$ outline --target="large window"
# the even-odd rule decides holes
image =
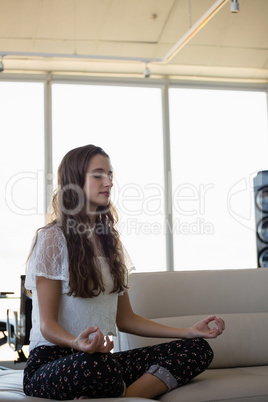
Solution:
[[[172,170],[174,258],[175,269],[253,268],[257,266],[255,228],[253,178],[259,170],[268,169],[267,151],[268,147],[266,94],[259,92],[172,88],[170,94],[171,148]]]
[[[127,87],[91,85],[74,85],[54,84],[52,93],[53,119],[53,160],[54,172],[65,153],[75,147],[87,144],[92,144],[100,146],[110,155],[114,171],[114,177],[113,200],[120,218],[118,229],[121,234],[122,239],[138,271],[159,270],[164,270],[166,265],[164,226],[164,211],[163,202],[164,198],[163,181],[163,144],[162,123],[161,90],[157,88]]]
[[[25,273],[25,262],[35,230],[44,223],[44,182],[43,178],[44,166],[44,117],[43,84],[39,83],[5,82],[0,82],[0,104],[1,138],[0,176],[1,196],[0,202],[1,216],[0,230],[1,234],[0,253],[1,275],[1,286],[0,291],[11,291],[19,293],[20,275]],[[4,305],[1,301],[1,311]]]

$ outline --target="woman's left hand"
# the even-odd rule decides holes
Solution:
[[[210,316],[197,323],[189,329],[190,333],[190,338],[215,338],[222,334],[225,328],[225,325],[224,320],[215,316]],[[212,328],[210,328],[208,324],[214,321],[216,325]]]

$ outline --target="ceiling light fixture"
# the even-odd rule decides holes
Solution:
[[[150,78],[151,73],[146,63],[145,69],[143,73],[145,78]]]
[[[231,0],[231,12],[234,13],[238,13],[239,11],[239,7],[238,0]]]
[[[217,0],[207,11],[182,37],[169,51],[162,59],[161,61],[165,63],[167,63],[190,41],[208,22],[225,4],[228,0]]]

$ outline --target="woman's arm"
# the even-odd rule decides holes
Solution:
[[[61,290],[61,281],[57,280],[52,280],[41,276],[36,276],[36,284],[39,307],[40,321],[40,329],[42,334],[46,340],[59,346],[68,347],[72,347],[72,342],[75,337],[68,333],[63,327],[58,324],[58,315],[60,302]]]
[[[86,352],[91,353],[99,352],[104,353],[108,352],[114,347],[108,336],[106,339],[106,343],[104,346],[104,339],[103,335],[99,329],[95,327],[90,327],[86,329],[77,337],[74,336],[64,329],[58,322],[58,317],[61,294],[61,282],[58,280],[53,280],[38,276],[36,278],[36,284],[39,307],[40,319],[40,330],[45,339],[54,344],[59,346],[72,348]],[[88,340],[91,333],[96,333],[93,341]]]
[[[215,338],[223,332],[224,328],[224,321],[216,316],[211,316],[188,328],[178,328],[166,326],[147,319],[138,315],[133,312],[127,291],[123,296],[118,297],[118,306],[116,322],[119,330],[123,332],[130,333],[136,335],[148,337],[175,338],[193,338],[197,337],[206,338]],[[207,325],[213,321],[216,323],[216,327],[211,328]]]

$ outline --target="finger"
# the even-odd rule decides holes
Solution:
[[[103,346],[103,338],[100,334],[99,331],[97,331],[92,341],[93,347],[98,348],[102,346]]]
[[[96,332],[96,335],[94,336],[98,335],[98,339],[101,339],[103,343],[104,341],[104,336],[100,329],[98,328]]]
[[[103,349],[105,342],[105,340],[102,332],[98,329],[98,330],[95,336],[96,337],[96,341],[95,346],[97,350],[99,350]]]
[[[218,327],[221,332],[222,333],[225,328],[225,324],[223,320],[220,318],[219,319],[215,319],[215,323],[216,323]]]
[[[92,354],[96,352],[96,350],[93,343],[93,346],[91,341],[91,343],[89,344],[84,346],[82,350],[82,351],[87,353]]]
[[[218,323],[216,321],[215,319],[215,322],[217,326],[217,327],[212,328],[216,331],[217,331],[218,334],[221,334],[222,333],[222,329],[220,325],[218,325]]]
[[[213,338],[217,338],[220,334],[217,328],[214,327],[206,336],[206,338],[213,339]]]
[[[216,316],[214,315],[210,315],[212,316],[208,316],[207,319],[208,322],[214,321],[216,318]]]
[[[113,341],[112,343],[107,335],[106,339],[106,343],[104,343],[104,339],[102,333],[100,332],[99,334],[99,332],[95,335],[94,342],[92,342],[89,353],[96,353],[94,352],[106,353],[110,352],[113,348],[114,346]]]
[[[225,328],[225,324],[224,320],[220,318],[220,321],[222,325],[223,331]]]
[[[217,316],[210,315],[212,316],[209,316],[202,321],[207,325],[212,321],[214,321],[216,317]]]
[[[225,323],[223,319],[219,317],[220,318],[216,317],[215,320],[216,322],[216,320],[220,322],[224,325],[225,325]]]
[[[112,340],[109,344],[110,345],[106,345],[106,353],[110,352],[114,347],[114,344]]]
[[[97,331],[98,329],[98,327],[89,327],[80,333],[81,337],[85,337],[85,338],[89,336],[91,334]]]
[[[101,352],[106,353],[110,352],[114,347],[114,345],[113,341],[110,340],[109,337],[106,337],[107,343],[104,345],[103,346]]]
[[[106,347],[107,345],[110,349],[111,350],[113,348],[114,344],[112,340],[110,340],[109,336],[106,336]]]
[[[92,340],[89,339],[89,343],[90,342],[86,347],[86,351],[89,353],[94,353],[99,351],[100,345],[100,337],[98,333],[97,332]]]

